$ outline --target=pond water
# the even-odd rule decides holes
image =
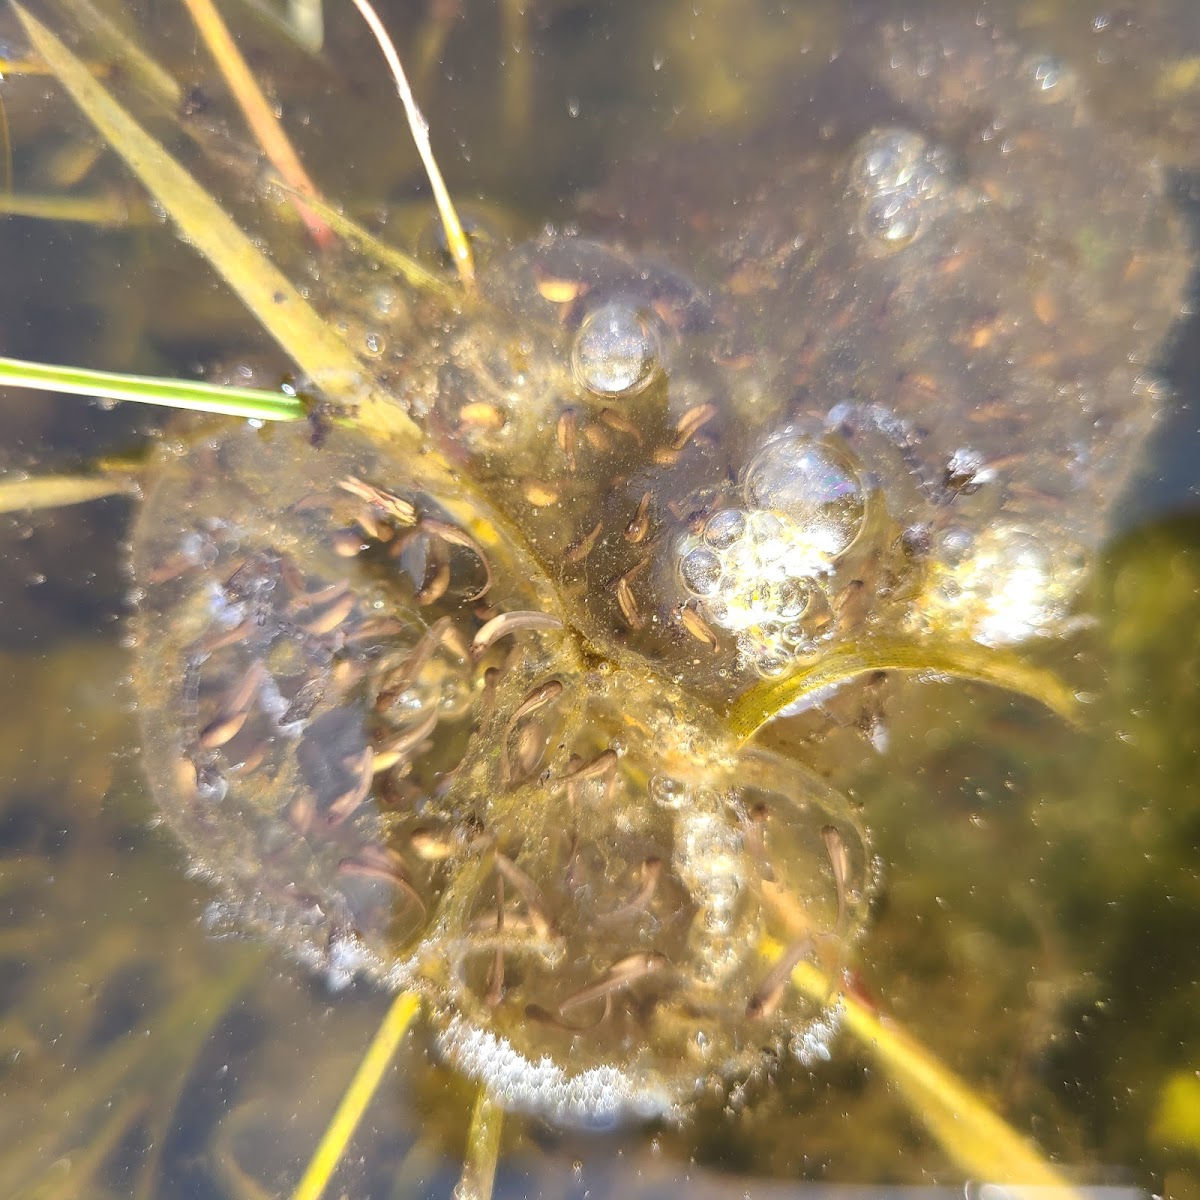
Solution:
[[[621,677],[666,696],[675,679],[710,701],[759,677],[778,636],[729,615],[683,567],[636,573],[637,524],[589,560],[641,589],[601,588],[570,556],[591,525],[653,493],[731,519],[723,486],[757,504],[777,429],[797,414],[771,396],[815,396],[798,426],[825,473],[824,514],[880,535],[887,552],[824,548],[838,619],[867,580],[867,608],[1020,650],[1088,696],[1077,728],[1023,697],[940,675],[872,677],[765,729],[759,741],[827,778],[868,832],[879,876],[862,895],[866,932],[844,948],[855,994],[894,1019],[1075,1180],[1182,1197],[1200,1195],[1200,1035],[1196,1032],[1200,709],[1200,374],[1189,259],[1200,216],[1200,10],[1186,0],[1116,10],[1073,0],[963,4],[586,3],[529,0],[526,26],[487,5],[393,4],[382,10],[408,61],[450,185],[486,247],[521,241],[535,249],[484,260],[484,289],[518,328],[432,314],[345,259],[315,260],[298,226],[279,236],[237,115],[183,17],[160,3],[111,11],[183,80],[203,153],[161,119],[154,127],[234,211],[381,361],[433,428],[453,431],[463,464],[551,561],[592,650],[656,666]],[[216,919],[211,885],[188,874],[208,848],[145,783],[146,762],[162,777],[162,746],[140,753],[143,730],[175,729],[175,621],[152,656],[134,644],[128,565],[134,504],[118,500],[0,519],[0,707],[0,1185],[7,1194],[218,1198],[289,1195],[390,998],[363,979],[338,988],[256,936],[241,881]],[[2,225],[4,353],[51,362],[275,383],[289,364],[90,136],[53,81],[14,73],[3,82],[16,193],[117,198],[128,216],[120,224],[8,217]],[[813,1185],[962,1185],[973,1180],[866,1048],[844,1032],[802,1059],[788,1052],[703,1089],[684,1115],[590,1132],[519,1114],[506,1123],[497,1196],[790,1195]],[[456,383],[496,349],[526,338],[530,379],[505,394],[531,404],[564,388],[546,361],[579,343],[579,313],[534,323],[536,305],[578,278],[666,321],[662,355],[679,393],[738,397],[654,474],[634,451],[597,449],[632,436],[618,403],[577,435],[605,466],[572,493],[567,470],[490,435],[524,422],[562,451],[565,409],[453,409]],[[229,13],[325,193],[438,267],[437,235],[417,162],[373,46],[349,11],[328,11],[324,53],[309,57],[262,16]],[[475,1088],[438,1053],[436,1019],[409,1035],[329,1193],[372,1197],[449,1196],[457,1182]],[[900,551],[955,565],[852,506],[866,463],[910,488],[891,504],[930,508],[921,543],[1004,528],[1036,536],[1044,579],[1013,632],[995,598],[1021,586],[1002,564],[922,593]],[[163,418],[69,399],[4,392],[4,470],[54,471],[143,447]],[[1023,63],[1069,100],[1005,110],[1033,147],[1017,175],[972,146],[972,105],[956,109],[963,60],[990,99]],[[907,157],[900,177],[847,219],[845,170],[853,151]],[[929,476],[967,439],[1017,482],[1005,496]],[[893,394],[891,414],[922,429],[907,441],[868,421],[812,426],[853,390]],[[641,621],[657,589],[683,586],[693,640]],[[186,532],[193,512],[163,494],[139,555]],[[1050,378],[1075,388],[1060,417],[1012,417]],[[567,1044],[537,1032],[529,1045],[586,1058],[603,1035],[572,1014]],[[699,525],[654,537],[684,558],[716,542]],[[904,56],[945,31],[962,52],[950,67]],[[208,507],[225,503],[200,453],[184,475]],[[653,426],[661,434],[704,406],[675,398]],[[993,21],[1020,51],[971,50]],[[24,33],[7,12],[2,30],[12,58],[24,56]],[[933,264],[959,260],[961,287],[936,284]],[[988,225],[983,198],[1008,203],[1012,223]],[[792,259],[817,243],[817,266],[789,276]],[[919,139],[878,137],[924,115]],[[868,253],[849,230],[883,230]],[[307,932],[279,939],[309,959]],[[908,83],[880,83],[881,60]]]

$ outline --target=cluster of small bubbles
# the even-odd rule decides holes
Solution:
[[[826,1009],[818,1016],[792,1037],[789,1048],[794,1057],[804,1066],[810,1068],[822,1063],[831,1061],[830,1045],[840,1026],[840,1013],[838,1009],[831,1007]]]
[[[850,169],[849,181],[852,191],[862,198],[860,221],[862,231],[879,249],[896,250],[910,244],[922,231],[926,216],[948,192],[948,169],[945,151],[916,133],[901,129],[885,129],[872,132],[863,139]]]
[[[384,285],[376,288],[372,293],[371,304],[376,314],[381,317],[387,317],[393,314],[397,307],[398,301],[398,294],[395,288]]]
[[[746,855],[741,836],[728,818],[724,802],[717,793],[705,789],[695,797],[695,803],[677,818],[673,865],[697,909],[689,938],[691,946],[695,981],[705,986],[717,986],[738,966],[740,955],[737,939],[732,936],[737,924],[739,901],[746,883]]]
[[[740,839],[733,829],[715,813],[703,812],[692,816],[685,822],[677,852],[680,871],[703,881],[705,927],[713,932],[728,932],[731,925],[733,909],[740,891],[743,872],[740,863]]]
[[[662,346],[656,330],[635,305],[620,300],[607,303],[588,314],[575,334],[571,358],[575,377],[580,386],[599,396],[610,398],[635,396],[651,384],[662,370]]]
[[[438,706],[442,718],[456,718],[465,714],[475,697],[469,680],[463,672],[448,672],[442,681]]]
[[[796,656],[807,646],[809,640],[801,636],[793,641],[784,641],[772,626],[764,626],[755,637],[744,635],[737,640],[740,659],[748,663],[756,674],[765,679],[778,678],[786,674],[793,664]]]
[[[438,1039],[443,1052],[469,1077],[481,1079],[507,1109],[537,1114],[551,1121],[599,1131],[614,1127],[620,1120],[669,1117],[676,1109],[665,1089],[655,1085],[653,1079],[639,1080],[614,1066],[599,1066],[570,1075],[546,1056],[533,1060],[520,1053],[508,1040],[474,1027],[457,1014],[447,1022]]]
[[[814,633],[805,617],[826,609],[821,582],[858,537],[866,520],[866,499],[855,468],[834,448],[791,430],[769,441],[752,459],[743,476],[742,493],[746,506],[725,508],[711,514],[698,531],[686,534],[678,543],[678,571],[683,586],[700,605],[709,620],[736,635],[740,661],[765,677],[784,674],[798,655],[812,649]]]
[[[1045,630],[1064,616],[1068,599],[1075,586],[1070,565],[1056,571],[1041,540],[1024,529],[999,527],[974,536],[961,529],[949,529],[938,541],[939,564],[926,613],[927,619],[940,625],[958,625],[973,639],[991,647],[1017,644]]]

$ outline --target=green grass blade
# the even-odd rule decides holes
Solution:
[[[16,3],[12,4],[38,54],[48,63],[64,88],[102,136],[173,219],[183,235],[201,253],[297,365],[329,397],[350,405],[365,397],[367,385],[362,363],[341,338],[325,323],[287,279],[194,179],[174,160],[92,76],[86,67],[50,30]]]
[[[204,383],[57,366],[0,357],[0,385],[133,402],[204,412],[209,414],[267,421],[285,421],[301,419],[307,414],[301,400],[279,393],[256,389],[229,387]]]

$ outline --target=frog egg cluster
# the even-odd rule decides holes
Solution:
[[[852,465],[832,448],[803,434],[787,431],[769,441],[754,457],[741,478],[741,504],[714,511],[697,532],[688,532],[678,543],[678,572],[684,588],[710,622],[736,635],[741,663],[765,676],[785,673],[797,654],[812,649],[829,608],[824,586],[834,565],[856,539],[865,519],[865,500],[860,480]]]
[[[917,133],[901,129],[885,129],[871,132],[862,139],[849,171],[849,185],[852,193],[861,199],[858,227],[876,251],[887,253],[900,249],[916,239],[943,204],[950,190],[946,152]]]

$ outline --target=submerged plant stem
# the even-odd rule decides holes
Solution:
[[[132,481],[115,476],[57,476],[52,475],[21,479],[0,479],[0,513],[6,513],[59,508],[119,494],[136,494],[138,488]]]
[[[419,1007],[419,999],[414,993],[400,993],[395,999],[373,1039],[292,1196],[292,1200],[319,1200],[342,1157]]]
[[[214,1026],[261,967],[258,954],[238,955],[230,969],[215,978],[187,990],[159,1015],[145,1038],[122,1038],[112,1043],[99,1057],[53,1093],[53,1103],[23,1134],[20,1146],[3,1162],[4,1179],[34,1180],[40,1164],[54,1163],[70,1152],[69,1139],[76,1135],[63,1122],[61,1114],[70,1112],[74,1129],[92,1120],[99,1122],[99,1132],[91,1136],[105,1143],[109,1132],[120,1133],[129,1120],[114,1123],[110,1107],[114,1095],[123,1094],[132,1108],[126,1116],[132,1121],[142,1104],[161,1103],[161,1082],[165,1072],[186,1072]]]
[[[308,197],[308,205],[346,242],[356,245],[380,266],[393,270],[409,284],[421,291],[435,295],[450,303],[458,302],[461,294],[447,281],[426,268],[416,259],[377,237],[352,219],[317,197]],[[290,185],[281,180],[279,185],[286,191],[295,191]]]
[[[793,985],[820,1006],[837,1005],[843,1024],[872,1055],[897,1086],[910,1109],[918,1116],[949,1157],[971,1177],[995,1183],[1054,1190],[1037,1192],[1039,1200],[1081,1200],[1078,1192],[1053,1165],[1046,1161],[1032,1144],[997,1115],[965,1082],[956,1076],[910,1034],[852,994],[837,991],[835,983],[807,959],[794,967],[789,976]],[[778,962],[784,947],[767,943],[762,949],[769,958]]]
[[[74,23],[85,30],[111,62],[91,65],[93,73],[107,77],[118,72],[132,80],[167,111],[176,112],[182,100],[182,91],[177,81],[162,67],[146,54],[136,42],[89,0],[59,0],[59,6],[65,9]],[[40,73],[57,73],[48,70],[43,66]]]
[[[299,194],[293,201],[315,244],[323,250],[333,242],[333,231],[304,200],[319,194],[291,142],[280,124],[212,0],[183,0],[259,144],[279,173]]]
[[[503,1127],[504,1111],[489,1095],[486,1089],[481,1087],[476,1099],[469,1130],[463,1170],[455,1195],[458,1200],[492,1200],[496,1167],[499,1155],[500,1139]]]
[[[380,18],[368,0],[352,0],[380,46],[391,72],[406,113],[411,132],[426,171],[445,230],[448,247],[464,285],[470,290],[474,285],[475,275],[472,251],[432,151],[428,124],[418,107],[397,52]]]
[[[265,421],[290,421],[305,418],[305,407],[299,399],[281,393],[188,381],[58,366],[0,357],[0,386],[11,386],[120,401],[143,403],[220,415]]]
[[[969,642],[943,643],[880,638],[847,643],[819,656],[816,661],[780,679],[770,679],[754,685],[733,700],[724,711],[732,734],[745,741],[795,702],[823,690],[878,671],[899,671],[947,675],[999,687],[1035,700],[1072,725],[1079,721],[1078,701],[1073,691],[1052,671],[1035,666],[1010,653]]]
[[[20,216],[59,222],[75,222],[99,226],[128,226],[133,223],[129,206],[117,192],[105,192],[95,195],[15,194],[7,189],[0,193],[0,213],[11,216]],[[138,223],[143,223],[150,215],[143,209],[137,213]]]

